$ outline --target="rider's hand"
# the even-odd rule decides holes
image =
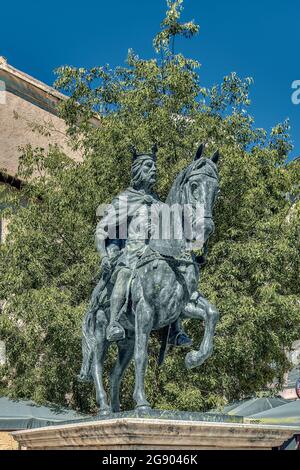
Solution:
[[[101,269],[105,272],[109,272],[111,269],[111,264],[109,259],[108,256],[106,256],[102,258],[101,267]]]
[[[191,296],[190,299],[190,301],[192,301],[196,302],[198,299],[200,295],[197,291],[194,291]]]

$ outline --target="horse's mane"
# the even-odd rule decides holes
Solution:
[[[182,204],[183,203],[182,198],[183,189],[186,178],[189,171],[188,171],[191,165],[189,165],[189,166],[181,171],[176,178],[171,188],[166,200],[166,203],[170,205],[178,204]]]

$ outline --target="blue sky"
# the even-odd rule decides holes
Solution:
[[[256,125],[267,129],[289,117],[294,148],[291,157],[300,155],[300,105],[293,105],[291,99],[292,92],[291,85],[294,80],[300,80],[300,60],[299,23],[300,7],[299,0],[254,0],[250,2],[243,0],[185,0],[184,20],[193,18],[200,26],[200,34],[192,40],[180,43],[181,51],[201,62],[200,76],[203,87],[222,82],[222,77],[235,70],[240,76],[251,76],[255,79],[251,94],[252,103],[251,112],[255,118]],[[152,56],[152,40],[164,15],[166,0],[92,0],[88,2],[64,1],[53,0],[49,2],[27,2],[16,0],[12,2],[1,2],[0,55],[4,55],[12,65],[49,84],[54,82],[53,68],[66,64],[87,67],[109,63],[113,66],[123,64],[130,46],[141,56],[148,58]]]

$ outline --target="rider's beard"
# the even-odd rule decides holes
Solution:
[[[152,192],[153,189],[156,181],[154,177],[150,179],[149,180],[149,176],[143,178],[142,177],[137,181],[133,183],[133,187],[138,190],[144,189],[144,190],[148,192]]]

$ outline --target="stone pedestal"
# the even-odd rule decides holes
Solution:
[[[223,422],[192,421],[168,419],[153,419],[124,417],[124,418],[94,420],[89,422],[82,422],[14,432],[11,434],[18,443],[21,449],[25,449],[102,450],[194,450],[215,449],[250,450],[278,448],[295,434],[299,434],[299,428]]]

